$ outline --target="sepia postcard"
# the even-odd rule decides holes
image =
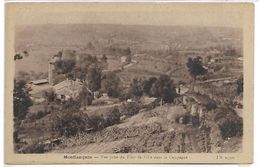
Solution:
[[[5,164],[25,164],[134,163],[253,163],[253,71],[254,3],[110,3],[100,2],[98,3],[6,3],[5,40]]]

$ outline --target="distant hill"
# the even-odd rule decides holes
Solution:
[[[58,24],[49,24],[47,25],[29,25],[17,26],[15,30],[15,48],[16,52],[28,51],[30,56],[16,62],[16,73],[20,71],[24,71],[28,72],[32,71],[39,72],[47,72],[48,66],[48,62],[53,55],[62,50],[71,49],[78,51],[86,51],[91,54],[101,55],[105,52],[111,60],[108,53],[115,48],[131,48],[132,54],[139,53],[148,53],[148,51],[169,50],[188,50],[197,49],[199,50],[213,46],[231,46],[241,50],[242,46],[242,29],[219,27],[203,27],[181,26],[164,26],[130,25],[112,25],[106,24],[102,25],[70,24],[66,25]],[[156,57],[160,59],[163,57]],[[114,51],[110,54],[113,55]]]
[[[15,47],[17,51],[23,48],[29,48],[27,49],[46,47],[69,47],[73,46],[78,47],[85,46],[91,41],[95,47],[102,47],[110,45],[119,45],[132,46],[133,48],[147,44],[148,46],[150,43],[152,49],[154,45],[171,45],[175,48],[179,44],[181,48],[186,47],[203,47],[211,43],[218,43],[223,37],[227,39],[234,39],[226,42],[232,44],[242,39],[242,34],[241,29],[217,27],[201,27],[179,26],[157,26],[123,25],[86,25],[82,24],[60,25],[51,24],[49,25],[39,25],[21,26],[17,26],[15,37]]]

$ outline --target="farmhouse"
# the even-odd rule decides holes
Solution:
[[[60,82],[60,83],[53,86],[54,90],[58,97],[58,98],[66,100],[70,98],[76,98],[79,94],[82,89],[83,86],[81,82],[76,80],[77,81],[69,80],[67,78],[67,80]]]

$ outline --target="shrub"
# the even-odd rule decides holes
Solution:
[[[31,121],[31,122],[36,120],[39,119],[40,119],[49,114],[51,112],[45,111],[40,111],[42,110],[39,111],[35,113],[28,113],[27,118],[27,119]]]
[[[15,118],[17,118],[16,120],[18,121],[23,120],[28,112],[28,108],[33,104],[30,98],[29,92],[27,87],[26,86],[26,81],[22,80],[18,81],[15,80],[14,82],[13,99],[13,113]]]
[[[121,110],[120,108],[120,113],[121,115],[132,116],[138,113],[140,109],[140,105],[136,102],[126,102],[124,103],[123,104]]]
[[[120,122],[120,116],[121,116],[118,108],[117,107],[113,107],[108,111],[103,112],[103,113],[98,115],[98,114],[91,115],[89,118],[90,120],[90,127],[92,127],[94,131],[101,130],[106,127],[111,126]]]
[[[20,152],[25,153],[43,153],[49,151],[44,144],[34,143],[22,149]]]
[[[61,135],[69,137],[70,136],[74,136],[78,133],[85,131],[89,124],[88,125],[89,121],[88,118],[85,114],[81,113],[76,113],[72,114],[68,114],[63,117],[60,121],[59,128],[59,132]]]
[[[56,98],[56,92],[55,94],[54,90],[50,90],[48,91],[44,91],[44,96],[46,100],[50,103],[50,102],[54,102]]]
[[[102,130],[104,127],[105,129],[105,121],[102,115],[93,115],[90,117],[90,121],[89,124],[92,129],[93,127],[93,131]]]
[[[69,137],[70,136],[74,136],[78,133],[85,131],[89,126],[89,119],[87,115],[80,111],[80,106],[79,101],[71,100],[68,101],[60,107],[55,108],[54,106],[52,109],[51,115],[52,121],[52,127],[53,131],[58,132],[59,135],[61,136],[65,136]]]
[[[105,126],[110,126],[116,124],[120,122],[120,113],[118,108],[116,107],[112,107],[114,108],[111,108],[109,112],[105,115],[104,114]]]
[[[20,142],[20,139],[18,137],[18,131],[16,129],[13,134],[13,139],[15,144],[16,143]]]
[[[222,119],[219,123],[219,127],[221,131],[222,138],[225,139],[229,137],[237,136],[241,136],[243,133],[243,122],[241,118],[240,119],[228,118],[226,119]]]
[[[222,138],[225,139],[229,137],[237,136],[241,136],[243,133],[243,122],[242,118],[238,116],[234,110],[226,108],[218,108],[220,109],[216,109],[215,112],[214,120],[218,125],[221,132]]]
[[[218,108],[217,107],[216,103],[212,101],[209,102],[205,105],[207,106],[205,106],[207,111],[214,109]]]

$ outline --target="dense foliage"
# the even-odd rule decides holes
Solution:
[[[101,86],[101,91],[106,93],[109,95],[107,96],[114,97],[118,97],[120,92],[120,78],[115,74],[117,73],[111,72],[110,72],[106,74],[102,77]]]
[[[32,105],[32,102],[29,95],[28,89],[26,87],[26,82],[22,80],[16,81],[15,79],[14,83],[13,100],[14,109],[13,111],[15,119],[16,117],[19,121],[20,120],[24,119],[27,113],[28,108]]]
[[[188,58],[188,62],[186,64],[188,68],[188,70],[190,74],[193,78],[193,79],[197,79],[195,78],[200,75],[204,75],[208,72],[207,71],[203,66],[202,62],[202,58],[201,57],[197,57],[195,58]]]

